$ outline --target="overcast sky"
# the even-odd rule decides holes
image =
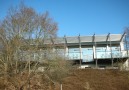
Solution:
[[[59,30],[58,32],[58,36],[65,36],[63,35],[70,36],[76,36],[80,34],[82,36],[89,35],[93,35],[95,32],[97,35],[110,33],[113,34],[118,34],[122,33],[125,28],[125,27],[129,27],[129,0],[24,0],[25,5],[30,6],[40,13],[47,11],[49,12],[51,17],[58,23]],[[12,6],[20,5],[18,4],[22,1],[20,0],[0,0],[0,19],[2,20],[6,16],[8,9]]]

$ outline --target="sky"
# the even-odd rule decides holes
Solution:
[[[129,27],[129,0],[22,0],[26,6],[28,6],[34,8],[38,13],[42,13],[46,11],[48,11],[50,15],[54,20],[54,21],[58,23],[58,30],[57,35],[61,37],[65,36],[63,35],[70,36],[77,36],[80,34],[81,36],[92,35],[95,33],[95,34],[99,35],[111,33],[112,34],[122,34],[126,27]],[[21,0],[0,0],[0,20],[3,20],[7,13],[8,9],[12,6],[17,6],[20,4]]]

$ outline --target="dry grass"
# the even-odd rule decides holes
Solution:
[[[67,77],[63,79],[63,90],[129,90],[129,77],[128,79],[129,74],[128,72],[115,70],[101,70],[89,69],[86,69],[82,70],[76,70],[74,73]],[[15,85],[19,86],[23,84],[21,83],[25,83],[25,82],[28,77],[28,73],[23,73],[21,76],[21,74],[13,76],[12,78],[5,80],[5,78],[4,77],[0,77],[0,90],[4,90],[6,87],[6,90],[27,90],[30,86],[30,90],[59,90],[60,86],[59,83],[56,83],[54,84],[51,82],[43,75],[41,73],[35,74],[33,76],[30,80],[29,85],[28,83],[21,89],[16,89],[14,85]],[[14,81],[15,81],[17,82],[14,83]],[[11,82],[12,79],[13,82]]]
[[[128,72],[121,71],[115,70],[100,70],[86,69],[84,70],[77,70],[75,74],[76,75],[71,75],[71,76],[64,79],[64,85],[63,90],[129,90],[129,83],[128,74],[129,76]]]

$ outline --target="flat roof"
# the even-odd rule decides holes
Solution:
[[[114,34],[100,35],[95,35],[95,34],[91,36],[79,36],[81,35],[77,36],[68,37],[70,36],[66,37],[67,36],[61,37],[60,37],[52,39],[54,44],[62,44],[67,43],[67,44],[82,43],[86,43],[101,42],[111,42],[109,41],[114,42],[121,42],[122,39],[123,41],[123,39],[125,35],[126,34]],[[46,45],[48,41],[46,39]]]
[[[94,43],[101,44],[110,44],[110,42],[113,44],[118,44],[124,39],[125,35],[125,33],[123,34],[112,34],[108,33],[107,35],[96,35],[94,34],[90,36],[79,36],[81,35],[77,36],[70,36],[72,37],[68,36],[53,38],[51,37],[43,40],[43,44],[47,44],[45,45],[49,44],[60,45],[61,44],[62,45],[66,44],[64,45],[68,44],[66,45],[80,45],[78,44],[85,45],[93,45]],[[34,42],[32,42],[32,45],[34,45]]]

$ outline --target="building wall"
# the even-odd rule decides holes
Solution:
[[[126,56],[127,52],[125,51],[123,46],[124,46],[122,42],[121,44],[117,44],[109,46],[111,45],[107,44],[109,45],[104,44],[106,45],[100,45],[102,44],[98,45],[94,46],[95,45],[86,46],[82,45],[84,46],[81,46],[81,53],[80,50],[79,46],[75,45],[77,46],[73,46],[67,47],[66,57],[67,57],[72,60],[77,59],[81,59],[84,61],[82,62],[89,62],[94,60],[95,59],[110,58],[117,58]],[[80,58],[80,55],[82,55],[82,57]]]

